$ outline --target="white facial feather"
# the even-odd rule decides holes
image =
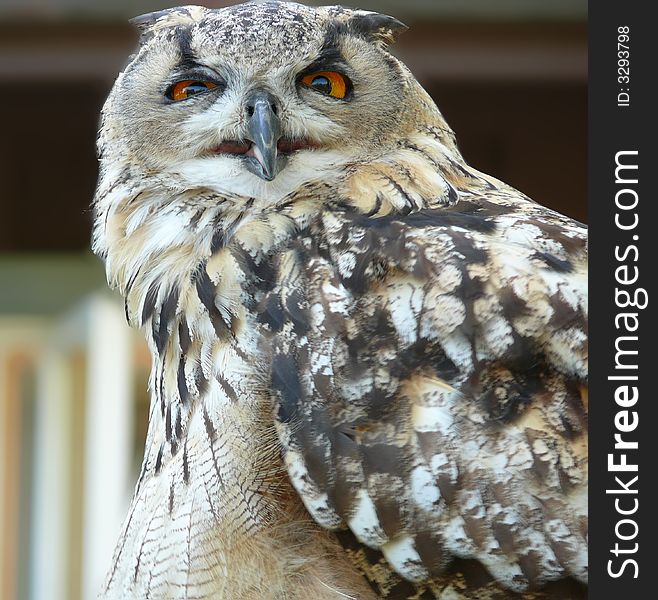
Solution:
[[[172,164],[165,173],[173,176],[184,185],[192,187],[207,188],[230,197],[247,198],[252,197],[258,199],[259,205],[273,205],[298,190],[304,183],[321,182],[329,184],[338,181],[349,158],[337,151],[319,150],[299,151],[291,156],[285,169],[272,181],[265,181],[244,168],[240,158],[228,156],[213,156],[191,159]]]

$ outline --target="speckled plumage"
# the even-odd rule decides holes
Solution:
[[[212,10],[188,6],[140,18],[141,46],[118,79],[106,103],[99,140],[100,176],[95,201],[94,250],[105,260],[109,282],[125,296],[127,320],[144,330],[153,355],[150,422],[142,471],[103,592],[107,598],[474,598],[583,598],[587,577],[587,350],[586,229],[581,225],[533,202],[519,192],[467,165],[457,150],[454,135],[427,94],[386,47],[402,26],[390,18],[348,9],[269,2]],[[293,152],[279,174],[268,183],[245,169],[241,157],[210,152],[218,143],[245,138],[244,97],[258,87],[278,98],[284,136],[311,139],[314,147]],[[355,89],[349,101],[336,101],[299,86],[299,73],[327,56],[348,73]],[[164,89],[191,64],[221,74],[226,88],[175,104],[164,102]]]

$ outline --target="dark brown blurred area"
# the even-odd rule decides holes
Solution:
[[[508,13],[488,18],[469,18],[454,11],[437,15],[428,2],[424,13],[422,3],[388,2],[385,7],[412,26],[394,48],[431,94],[456,133],[463,154],[472,165],[515,186],[539,202],[584,222],[586,218],[586,158],[587,62],[586,25],[583,18],[545,15],[538,17]],[[112,82],[136,44],[136,35],[123,16],[143,12],[138,2],[135,8],[95,17],[93,11],[41,17],[17,11],[0,21],[0,112],[3,122],[0,149],[1,210],[0,225],[0,252],[84,251],[89,245],[91,218],[89,207],[96,179],[95,140],[99,111]],[[368,9],[375,3],[360,2]]]

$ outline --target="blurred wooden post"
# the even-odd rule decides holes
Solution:
[[[131,459],[133,452],[133,400],[131,392],[132,334],[126,322],[122,306],[104,296],[100,295],[91,299],[88,307],[87,350],[86,421],[84,495],[82,589],[82,598],[95,598],[109,568],[113,550],[127,509],[128,492],[132,484]]]
[[[50,348],[40,361],[37,372],[35,439],[33,525],[30,544],[33,550],[31,570],[32,598],[67,598],[69,567],[68,552],[70,527],[68,505],[72,491],[70,462],[71,408],[70,380],[65,359],[62,355]]]

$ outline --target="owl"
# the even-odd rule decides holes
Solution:
[[[586,228],[464,162],[454,135],[430,97],[388,47],[406,27],[393,17],[335,6],[313,7],[284,2],[263,2],[216,9],[187,6],[139,16],[140,46],[116,81],[103,110],[98,143],[100,174],[94,201],[93,250],[104,260],[109,284],[123,295],[128,323],[143,330],[152,354],[149,424],[142,468],[101,595],[106,598],[335,599],[569,599],[585,597],[587,578],[587,343]]]

